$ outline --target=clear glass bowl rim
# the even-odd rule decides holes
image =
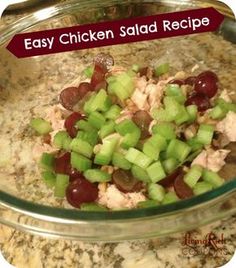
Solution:
[[[70,222],[73,221],[95,221],[110,220],[139,219],[145,217],[160,217],[171,214],[198,207],[199,206],[207,206],[208,202],[223,198],[222,199],[236,190],[236,178],[235,178],[220,187],[210,192],[171,204],[148,208],[142,209],[101,212],[83,211],[72,209],[66,209],[47,206],[27,201],[16,197],[1,190],[0,191],[0,205],[9,209],[20,212],[26,215],[30,215],[37,218],[42,218],[47,217],[47,220],[56,221],[61,221],[61,220]],[[2,45],[9,41],[14,35],[23,31],[47,19],[55,17],[73,9],[82,10],[86,7],[94,8],[110,6],[115,4],[140,3],[157,3],[180,4],[179,1],[175,0],[170,1],[158,0],[154,1],[136,0],[127,1],[123,0],[105,0],[101,2],[97,0],[86,1],[86,0],[80,1],[72,1],[66,2],[38,11],[19,20],[6,27],[0,31],[0,45]],[[181,4],[195,7],[200,7],[209,6],[209,3],[218,9],[227,17],[232,17],[232,13],[231,10],[220,3],[215,1],[202,1],[198,0],[193,1],[183,0]]]

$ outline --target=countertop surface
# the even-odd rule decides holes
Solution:
[[[229,218],[192,231],[188,233],[182,233],[176,234],[167,238],[125,242],[115,243],[90,243],[58,239],[50,239],[28,234],[0,225],[0,248],[5,258],[12,264],[18,268],[26,268],[31,267],[38,268],[45,267],[49,268],[58,267],[68,268],[73,267],[89,268],[104,267],[144,268],[142,267],[155,268],[162,268],[189,267],[193,268],[202,267],[206,268],[219,267],[228,262],[232,257],[234,253],[236,245],[236,215]],[[8,23],[23,16],[22,12],[5,13],[0,26]],[[204,245],[204,242],[212,232],[223,242],[215,248],[214,244]],[[31,8],[26,12],[32,12]]]

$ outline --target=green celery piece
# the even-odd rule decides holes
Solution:
[[[179,85],[175,84],[167,84],[166,88],[165,89],[165,94],[168,96],[182,96],[183,94],[181,88],[180,89]]]
[[[204,145],[208,145],[211,144],[212,138],[213,138],[214,130],[214,126],[206,124],[201,124],[198,130],[196,138],[197,138],[198,142],[204,144]]]
[[[105,119],[103,115],[96,111],[94,112],[93,112],[89,115],[88,119],[88,123],[90,124],[97,129],[101,129],[101,128],[105,123],[106,120]]]
[[[99,169],[89,169],[84,172],[84,174],[85,178],[89,181],[93,183],[98,182],[109,182],[111,179],[111,174],[109,174],[106,172]]]
[[[91,157],[93,153],[93,147],[87,142],[83,140],[78,138],[74,138],[71,143],[70,145],[70,149],[73,151],[78,153],[86,157],[91,158]]]
[[[99,131],[99,137],[102,139],[111,134],[114,133],[115,129],[115,122],[112,120],[107,121],[104,125],[103,125]]]
[[[99,204],[93,203],[82,203],[80,206],[80,210],[85,211],[107,211],[109,210],[105,207]]]
[[[108,165],[112,159],[112,155],[115,150],[119,140],[118,139],[117,137],[112,137],[114,138],[104,139],[103,139],[101,147],[99,151],[96,155],[94,161],[95,164],[104,165]]]
[[[79,120],[75,125],[76,128],[82,130],[86,132],[96,132],[96,130],[90,123],[85,120]]]
[[[48,133],[52,131],[52,129],[51,124],[47,121],[41,118],[32,118],[30,122],[30,126],[40,135],[48,134]]]
[[[86,170],[91,168],[92,164],[92,161],[85,157],[77,153],[73,152],[71,154],[71,164],[72,168],[74,168],[81,172],[86,171]]]
[[[194,196],[195,195],[199,195],[212,190],[213,188],[213,186],[209,183],[205,181],[203,181],[196,183],[196,184],[193,189]]]
[[[167,174],[170,174],[171,173],[178,167],[179,163],[175,158],[169,158],[165,160],[162,163],[164,169]]]
[[[197,137],[194,137],[192,138],[188,140],[187,139],[187,143],[190,147],[191,145],[191,151],[193,151],[193,152],[198,150],[201,149],[202,149],[203,145],[204,144],[202,144],[198,141]]]
[[[140,208],[144,208],[155,207],[161,204],[156,200],[144,200],[146,201],[142,201],[138,202],[137,207]]]
[[[53,171],[54,169],[55,158],[54,155],[47,153],[44,152],[41,156],[39,164],[42,169],[49,171]]]
[[[203,180],[211,184],[213,187],[214,188],[220,187],[224,182],[224,179],[220,177],[217,173],[206,169],[204,169],[203,172],[202,176]]]
[[[159,122],[169,122],[173,121],[173,116],[166,111],[166,110],[162,108],[158,109],[155,108],[151,110],[151,114],[152,118],[158,121]]]
[[[62,198],[64,198],[66,191],[66,189],[69,184],[69,176],[64,174],[57,174],[56,179],[55,187],[54,192],[55,197]]]
[[[87,142],[92,146],[95,146],[97,143],[98,138],[98,134],[96,132],[92,132],[78,131],[76,138],[80,139]]]
[[[54,172],[50,171],[43,171],[41,174],[42,177],[44,182],[45,183],[47,187],[52,188],[55,186],[56,182],[56,174],[55,176]]]
[[[167,192],[164,197],[162,201],[163,206],[164,204],[168,204],[173,203],[179,201],[179,199],[177,195],[176,196],[175,192]]]
[[[102,104],[99,110],[100,111],[104,113],[108,111],[111,107],[112,105],[112,101],[108,95],[106,99],[103,104],[103,106]]]
[[[106,81],[108,84],[113,82],[116,81],[116,76],[111,75],[111,76],[106,77]]]
[[[224,99],[220,98],[216,101],[216,102],[219,106],[228,111],[231,111],[236,112],[236,104],[234,103],[226,102]]]
[[[59,131],[59,133],[58,131],[54,137],[53,141],[53,145],[59,149],[64,149],[64,147],[66,147],[71,140],[71,139],[69,135],[66,131]]]
[[[88,67],[84,69],[84,74],[87,78],[91,78],[93,74],[94,68],[91,66]]]
[[[127,152],[125,156],[126,159],[130,162],[144,169],[145,169],[152,163],[152,159],[147,156],[143,153],[134,148],[130,148]]]
[[[148,175],[153,183],[155,183],[161,180],[166,177],[166,174],[164,170],[160,161],[156,162],[150,165],[146,170]]]
[[[153,146],[152,141],[151,143],[148,139],[143,145],[143,148],[142,149],[145,155],[146,155],[152,159],[154,160],[158,160],[159,159],[160,149],[156,147],[158,146]]]
[[[140,68],[138,64],[133,64],[132,66],[132,70],[137,73],[138,72]]]
[[[96,96],[96,95],[97,94],[93,93],[88,100],[84,103],[83,110],[86,114],[90,114],[91,112],[90,107]]]
[[[154,73],[156,77],[157,75],[157,77],[169,72],[170,67],[168,63],[164,63],[160,65],[155,68]]]
[[[152,137],[151,136],[148,140],[153,146],[157,148],[161,151],[165,150],[167,148],[167,144],[166,139],[162,136],[158,134],[153,134]]]
[[[129,74],[124,72],[124,73],[119,74],[117,77],[117,81],[122,84],[123,88],[128,92],[128,96],[129,98],[132,94],[134,90],[134,83],[133,79]]]
[[[197,117],[198,109],[196,105],[190,105],[186,107],[187,113],[188,111],[189,118],[188,123],[191,123],[195,121]]]
[[[174,140],[171,140],[167,148],[167,156],[168,158],[172,158],[172,157],[176,159],[181,162],[185,160],[191,151],[191,147],[187,144],[182,141],[181,141],[177,139],[172,139]]]
[[[165,190],[163,186],[162,188],[162,186],[155,183],[152,183],[148,185],[148,195],[150,199],[159,201],[159,203],[160,201],[161,203],[165,196]]]
[[[149,176],[145,169],[143,169],[140,167],[136,165],[133,165],[131,169],[131,172],[133,176],[139,180],[144,182],[146,183],[150,183],[151,181]]]
[[[213,119],[223,119],[226,115],[228,111],[228,110],[223,107],[219,105],[217,105],[210,111],[209,116]]]
[[[179,125],[183,124],[184,123],[189,121],[190,119],[190,118],[189,114],[187,110],[184,106],[180,106],[179,109],[179,113],[176,118],[175,121],[176,124]]]
[[[158,134],[162,136],[167,140],[175,139],[176,137],[175,128],[173,124],[168,122],[160,122],[152,127],[152,134]]]
[[[125,134],[124,138],[123,138],[120,146],[125,149],[129,149],[131,147],[135,147],[137,144],[139,140],[141,135],[141,132],[138,128],[137,130],[131,133],[129,133]]]
[[[117,81],[114,81],[110,83],[109,82],[108,88],[108,92],[109,94],[113,94],[115,95],[122,101],[128,98],[129,98],[129,93],[120,82],[116,80]]]
[[[131,163],[126,159],[125,158],[123,154],[119,152],[114,152],[112,158],[112,165],[116,167],[118,167],[124,170],[128,170],[131,169]]]
[[[91,103],[90,104],[89,109],[90,113],[93,112],[98,111],[96,110],[101,110],[107,98],[107,94],[105,90],[103,89],[101,89],[95,96],[95,97]]]
[[[116,120],[119,116],[121,112],[122,109],[117,105],[112,105],[108,111],[104,113],[104,115],[106,119]]]
[[[201,177],[202,175],[203,169],[202,167],[198,165],[195,165],[191,167],[191,168],[184,177],[184,181],[190,188],[194,188],[194,187],[198,181]]]
[[[174,98],[175,97],[167,97],[169,96],[165,97],[163,101],[165,106],[165,109],[169,117],[172,118],[173,121],[179,118],[177,117],[180,116],[180,111],[181,113],[183,112],[179,110],[181,110],[180,107],[184,107],[180,105]]]
[[[127,134],[127,133],[131,133],[135,131],[138,131],[139,129],[135,123],[130,119],[126,119],[122,121],[115,126],[115,130],[121,135],[123,136]]]

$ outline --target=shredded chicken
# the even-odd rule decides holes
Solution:
[[[236,113],[231,111],[229,112],[228,112],[225,118],[216,125],[216,130],[222,133],[228,138],[230,142],[235,142],[236,140],[236,123],[235,125],[236,119]]]
[[[64,125],[63,110],[62,110],[60,105],[53,105],[53,106],[48,108],[46,112],[45,120],[51,121],[50,122],[52,126],[53,130],[58,132],[60,130],[64,129]]]
[[[111,185],[106,188],[104,187],[99,187],[99,196],[98,203],[107,207],[111,209],[133,208],[135,208],[139,202],[147,200],[143,193],[135,193],[137,192],[131,193],[123,193],[117,189],[115,185]]]
[[[206,150],[203,150],[193,161],[191,165],[199,165],[212,171],[217,172],[225,165],[225,161],[224,160],[230,152],[230,150],[221,149],[219,150],[214,151],[214,150],[210,148]]]

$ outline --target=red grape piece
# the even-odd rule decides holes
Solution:
[[[195,84],[197,77],[195,76],[191,76],[187,78],[186,78],[184,82],[187,86],[188,85],[193,86]]]
[[[218,79],[216,75],[213,73],[209,71],[207,72],[201,73],[197,78],[195,82],[194,90],[199,93],[200,93],[204,94],[210,98],[214,97],[216,95],[218,88],[217,83]]]
[[[168,84],[176,84],[181,87],[183,84],[184,86],[184,81],[182,80],[176,79],[171,80]]]
[[[71,156],[69,152],[67,152],[60,156],[56,157],[54,165],[54,170],[56,173],[63,174],[68,174],[68,172],[70,168],[70,160]]]
[[[60,94],[59,100],[62,106],[68,110],[70,110],[72,111],[74,106],[80,99],[80,95],[78,87],[69,87],[62,90],[62,92]]]
[[[70,116],[66,118],[64,125],[64,126],[71,138],[72,138],[76,137],[77,133],[77,129],[75,127],[76,122],[79,121],[79,120],[84,118],[85,117],[81,114],[76,112],[73,112]]]
[[[191,188],[185,183],[183,179],[184,175],[182,174],[180,174],[175,180],[174,184],[174,188],[176,193],[179,198],[184,199],[185,199],[189,198],[193,196],[193,192]]]
[[[105,72],[106,72],[114,65],[114,61],[113,57],[109,54],[104,53],[100,53],[96,55],[94,59],[94,64],[103,67],[104,71]]]
[[[98,197],[98,189],[97,184],[94,184],[81,177],[80,177],[71,182],[68,186],[66,190],[66,196],[68,203],[72,205],[74,207],[79,208],[82,203],[88,203],[96,201]]]
[[[208,97],[203,94],[199,93],[197,93],[192,95],[186,100],[185,105],[185,106],[194,105],[196,105],[198,107],[198,111],[204,111],[210,108],[211,106],[210,102]]]
[[[132,119],[136,125],[140,128],[141,132],[141,139],[144,139],[150,136],[149,129],[150,124],[152,121],[153,120],[148,112],[141,110],[139,111],[138,111],[133,115]]]
[[[105,72],[103,68],[104,67],[100,67],[102,66],[96,64],[94,68],[94,70],[93,74],[91,78],[91,85],[95,90],[96,86],[105,80]]]
[[[178,175],[179,177],[180,173],[181,175],[182,169],[180,166],[179,168],[175,169],[172,173],[166,176],[165,178],[158,182],[158,184],[162,185],[164,187],[168,187],[172,186],[174,182]]]

